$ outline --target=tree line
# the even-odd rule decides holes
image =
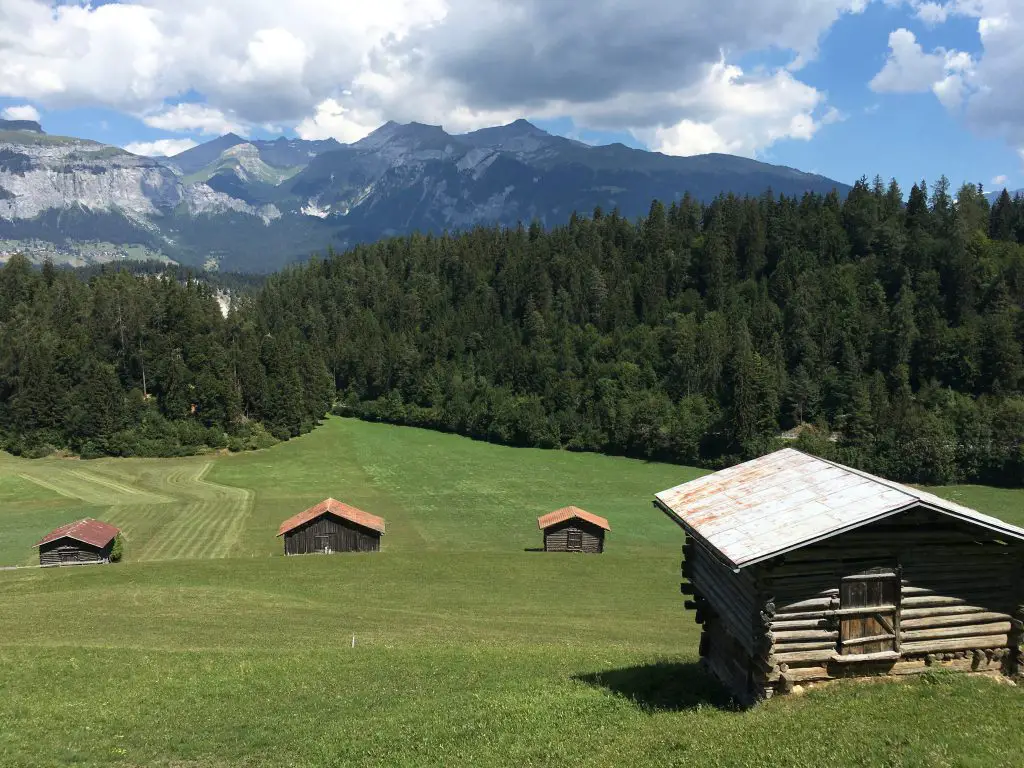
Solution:
[[[197,279],[180,270],[143,265],[136,271],[116,267],[82,273],[57,269],[48,263],[36,271],[24,257],[14,256],[0,272],[0,447],[17,454],[35,457],[66,449],[85,457],[185,455],[208,449],[263,447],[312,429],[334,402],[334,384],[324,364],[324,354],[297,330],[271,334],[254,313],[243,306],[224,315],[217,297],[218,280]]]
[[[716,468],[788,444],[896,479],[921,483],[978,482],[1020,486],[1024,478],[1024,200],[1004,194],[991,206],[977,186],[965,185],[953,196],[947,181],[915,184],[906,196],[897,184],[861,179],[847,196],[720,198],[704,206],[688,196],[667,207],[658,202],[637,222],[599,209],[559,227],[480,228],[457,235],[411,235],[356,248],[274,274],[221,317],[207,284],[178,279],[103,273],[83,284],[47,270],[37,274],[15,259],[0,273],[0,428],[13,448],[55,446],[118,453],[147,451],[167,439],[183,450],[201,444],[247,447],[264,426],[269,440],[286,438],[311,427],[334,400],[337,413],[443,430],[508,444],[609,452]],[[59,380],[73,392],[44,411],[26,403]]]

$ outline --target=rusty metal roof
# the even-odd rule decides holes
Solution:
[[[574,506],[567,506],[542,516],[538,518],[538,527],[542,530],[570,519],[577,518],[591,523],[610,532],[610,525],[606,519]]]
[[[926,492],[787,448],[694,480],[656,494],[656,503],[690,534],[702,540],[736,568],[741,568],[921,505],[968,523],[978,525],[1012,538],[1024,540],[1024,530]]]
[[[48,534],[34,546],[38,547],[61,538],[70,538],[100,548],[104,547],[120,533],[117,527],[91,518],[88,518],[61,526]]]
[[[351,521],[361,526],[378,532],[382,534],[385,532],[385,523],[384,519],[334,499],[329,498],[316,505],[287,519],[281,524],[277,535],[280,536],[303,524],[315,519],[325,514],[331,514],[337,517]]]

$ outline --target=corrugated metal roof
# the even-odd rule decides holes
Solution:
[[[1024,541],[1024,530],[938,496],[788,448],[702,477],[656,494],[657,503],[690,533],[703,540],[738,569],[922,504],[948,515]]]
[[[574,506],[567,506],[542,516],[538,518],[538,527],[542,530],[570,519],[577,518],[591,523],[610,532],[610,525],[606,519]]]
[[[377,531],[383,534],[385,530],[385,523],[384,519],[334,499],[329,498],[316,505],[285,520],[280,526],[278,536],[282,535],[305,523],[315,519],[325,514],[332,514],[340,518],[348,520],[366,528]]]
[[[105,547],[119,532],[118,527],[90,518],[86,518],[57,528],[42,539],[34,546],[38,547],[61,538],[70,538],[101,548]]]

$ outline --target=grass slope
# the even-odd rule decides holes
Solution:
[[[0,557],[26,562],[26,549],[51,526],[88,512],[126,527],[128,562],[112,567],[10,571],[0,575],[0,765],[169,766],[527,765],[1016,766],[1024,743],[1018,717],[1024,700],[1018,688],[940,675],[893,685],[854,684],[773,701],[751,713],[730,712],[721,691],[696,667],[697,629],[678,595],[679,530],[650,506],[650,494],[696,475],[696,470],[599,456],[503,448],[436,433],[335,419],[306,437],[255,454],[176,460],[24,461],[0,456]],[[388,531],[380,554],[283,559],[275,532],[280,520],[329,494],[387,517]],[[607,553],[597,558],[529,552],[541,542],[534,516],[570,502],[608,517],[612,526]],[[955,487],[942,493],[1020,523],[1022,493]]]

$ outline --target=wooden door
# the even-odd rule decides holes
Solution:
[[[898,616],[899,582],[898,577],[892,573],[857,575],[842,580],[840,594],[840,642],[841,656],[864,655],[898,651]]]
[[[567,549],[571,551],[582,551],[583,545],[583,535],[581,531],[575,530],[569,530],[567,533]]]
[[[331,551],[330,544],[330,535],[317,535],[314,537],[315,547],[315,551],[321,553],[328,553]]]
[[[64,550],[59,552],[59,559],[61,564],[76,564],[78,561],[77,552],[72,550]]]

